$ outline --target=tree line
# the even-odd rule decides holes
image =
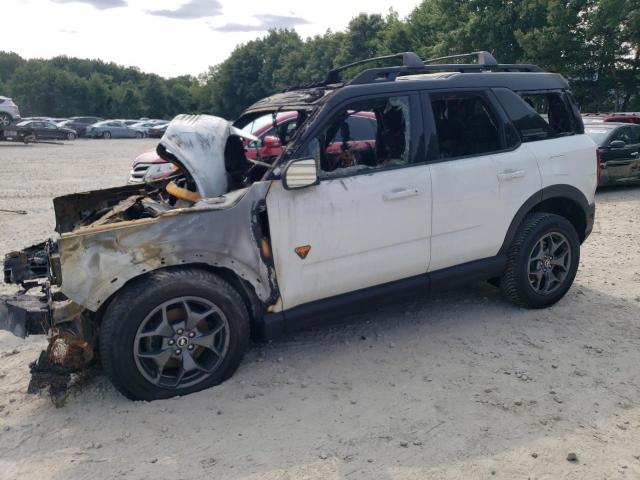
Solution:
[[[254,101],[288,87],[323,79],[329,69],[362,59],[412,50],[425,59],[487,49],[502,63],[534,63],[549,71],[561,73],[571,82],[573,91],[583,111],[640,111],[640,2],[636,0],[424,0],[403,20],[392,9],[387,15],[361,14],[352,19],[345,31],[324,33],[304,40],[293,30],[271,30],[265,36],[234,48],[228,59],[196,77],[187,75],[168,79],[111,63],[66,57],[26,60],[14,53],[0,52],[0,95],[13,96],[25,115],[67,116],[96,115],[107,117],[141,117],[168,118],[183,112],[203,112],[233,118]]]

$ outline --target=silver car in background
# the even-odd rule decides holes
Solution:
[[[0,128],[6,127],[10,125],[14,121],[20,120],[20,113],[17,105],[13,102],[11,98],[0,96]]]
[[[123,122],[115,120],[106,120],[94,124],[87,127],[85,136],[89,138],[102,138],[106,139],[117,138],[144,138],[144,131],[130,127],[124,124]]]

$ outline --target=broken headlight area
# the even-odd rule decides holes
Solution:
[[[57,406],[61,406],[66,398],[69,387],[76,375],[81,375],[95,359],[97,343],[97,329],[93,313],[76,304],[60,293],[53,291],[47,280],[38,285],[41,290],[39,294],[32,294],[25,290],[13,295],[0,295],[0,329],[9,331],[15,335],[24,338],[30,335],[46,334],[49,340],[48,347],[40,355],[37,361],[30,364],[31,378],[28,393],[38,393],[43,389],[48,389],[52,399]]]
[[[47,349],[41,353],[39,359],[31,364],[31,380],[28,389],[29,393],[37,393],[44,389],[48,389],[52,399],[57,406],[62,405],[67,396],[68,388],[75,376],[81,374],[95,359],[97,332],[92,313],[68,299],[56,289],[61,282],[60,264],[57,243],[51,240],[19,251],[11,252],[5,256],[3,269],[5,283],[21,285],[21,291],[10,295],[0,295],[0,329],[8,331],[21,338],[29,336],[47,334],[49,341]]]

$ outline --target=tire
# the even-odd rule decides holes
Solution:
[[[12,123],[13,119],[11,115],[5,112],[0,112],[0,127],[7,127]]]
[[[507,254],[507,265],[499,283],[504,296],[517,305],[526,308],[540,309],[553,305],[561,299],[571,287],[578,269],[580,254],[580,243],[576,230],[566,218],[554,214],[544,213],[531,213],[524,219]]]
[[[72,141],[76,139],[76,134],[69,132],[67,135],[67,140],[68,140]]]
[[[145,135],[141,132],[136,132],[136,135],[135,135],[137,139],[142,139],[144,136]]]
[[[112,136],[111,132],[107,131],[105,131],[102,136],[103,136],[103,139],[111,139],[112,137]]]
[[[185,395],[217,385],[230,377],[238,367],[249,344],[249,317],[246,307],[237,291],[225,281],[210,272],[193,268],[158,270],[125,286],[108,306],[104,314],[100,335],[100,356],[105,373],[119,391],[130,399],[147,401]],[[203,316],[195,328],[189,327],[189,319]],[[186,317],[185,303],[197,317]],[[210,347],[200,346],[210,342]],[[166,324],[162,318],[170,319]]]

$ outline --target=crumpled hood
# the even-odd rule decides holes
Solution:
[[[233,126],[231,122],[222,118],[208,115],[179,115],[173,119],[160,141],[160,145],[175,157],[175,160],[171,158],[163,158],[167,161],[177,163],[179,167],[187,171],[196,184],[198,192],[203,198],[227,194],[228,184],[224,155],[227,140],[230,135],[236,135],[243,138],[255,141],[256,137]],[[160,148],[157,152],[162,156]]]

